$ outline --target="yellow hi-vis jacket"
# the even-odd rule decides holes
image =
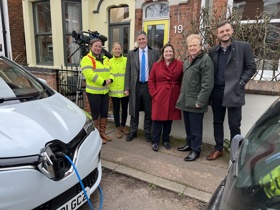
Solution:
[[[114,77],[114,82],[110,85],[110,89],[109,94],[111,97],[116,97],[120,98],[128,96],[124,94],[124,80],[125,76],[126,64],[127,58],[123,56],[117,58],[115,57],[111,58],[110,61],[111,71]]]
[[[87,55],[83,57],[80,63],[82,71],[82,73],[84,76],[86,80],[86,91],[87,93],[96,94],[101,94],[106,95],[109,91],[109,86],[103,86],[105,80],[109,78],[113,80],[114,78],[110,71],[110,65],[109,60],[110,59],[105,56],[102,57],[102,61],[101,61],[94,56],[91,51],[87,54]]]

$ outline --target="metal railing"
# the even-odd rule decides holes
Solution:
[[[84,94],[85,86],[83,86],[82,75],[80,70],[79,67],[71,67],[69,70],[67,66],[66,69],[61,69],[56,71],[56,75],[57,87],[58,92],[69,99],[70,100],[77,104],[80,108],[84,108]]]

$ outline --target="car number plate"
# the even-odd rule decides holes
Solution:
[[[87,201],[86,198],[86,197],[83,192],[82,190],[81,192],[74,197],[66,203],[60,207],[56,209],[59,210],[75,210],[77,209],[83,204]],[[88,197],[89,199],[90,197],[90,189],[91,188],[87,187],[85,189],[87,193]]]

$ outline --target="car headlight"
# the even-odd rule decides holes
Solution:
[[[86,122],[83,128],[84,128],[85,131],[88,136],[94,129],[93,122],[93,121],[88,118],[87,118]]]

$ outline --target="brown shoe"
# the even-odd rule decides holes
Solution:
[[[118,127],[115,133],[116,137],[119,139],[123,138],[122,137],[122,132],[120,127]]]
[[[122,126],[120,127],[122,132],[126,135],[129,135],[130,133],[129,128],[126,126]]]
[[[214,151],[209,155],[207,156],[207,160],[215,160],[219,157],[223,155],[223,151]]]

